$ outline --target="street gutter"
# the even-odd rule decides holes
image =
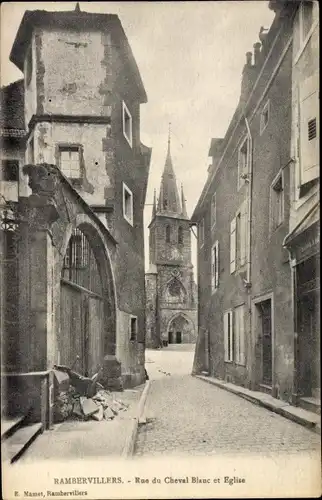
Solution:
[[[145,386],[140,398],[138,406],[137,415],[133,419],[132,424],[128,433],[123,450],[122,455],[123,458],[128,458],[132,457],[134,452],[134,448],[137,436],[139,424],[145,424],[146,422],[145,410],[146,402],[148,394],[150,387],[150,380],[145,381]]]

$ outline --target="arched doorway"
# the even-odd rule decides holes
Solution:
[[[168,337],[168,343],[173,344],[190,343],[194,342],[194,327],[191,320],[184,315],[180,313],[174,317],[170,320],[167,331]]]
[[[69,240],[63,262],[61,273],[60,318],[60,331],[58,343],[59,357],[59,363],[73,368],[86,376],[92,376],[103,363],[104,355],[115,354],[115,310],[113,285],[108,272],[109,264],[102,248],[102,242],[92,227],[93,235],[90,228],[81,226],[74,229]]]

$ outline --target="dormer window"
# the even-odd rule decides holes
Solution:
[[[124,101],[123,101],[122,105],[123,121],[123,134],[130,146],[132,147],[132,117]]]

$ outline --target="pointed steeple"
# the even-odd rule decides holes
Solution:
[[[156,215],[156,189],[154,189],[153,207],[152,210],[152,218],[153,220]]]
[[[182,214],[184,217],[188,217],[186,207],[186,201],[184,195],[183,188],[183,184],[181,184],[181,202],[182,210]]]
[[[80,7],[79,2],[77,2],[75,8],[75,12],[80,12]]]
[[[169,125],[168,146],[166,159],[164,169],[162,176],[159,196],[158,203],[158,213],[162,213],[167,212],[174,214],[181,214],[181,207],[179,194],[176,182],[176,179],[173,167],[170,148],[171,143],[170,124]]]

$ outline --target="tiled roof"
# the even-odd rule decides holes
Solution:
[[[2,136],[9,137],[23,137],[25,133],[24,106],[24,80],[21,79],[1,88],[0,91],[0,131]]]

